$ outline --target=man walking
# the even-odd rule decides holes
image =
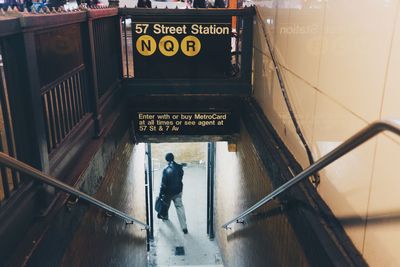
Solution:
[[[188,233],[186,222],[185,212],[182,200],[182,192],[183,186],[182,179],[184,174],[182,165],[178,164],[174,161],[174,155],[171,153],[167,153],[165,158],[168,164],[163,171],[162,179],[160,191],[160,196],[162,196],[167,203],[168,208],[169,208],[172,199],[174,203],[182,231],[186,234]],[[161,214],[159,213],[157,217],[161,219],[168,219],[168,210],[167,210],[166,214]]]

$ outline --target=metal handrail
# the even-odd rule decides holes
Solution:
[[[0,163],[8,167],[24,173],[39,181],[52,186],[72,195],[76,196],[78,199],[82,199],[100,208],[125,220],[126,223],[136,223],[142,226],[147,230],[149,227],[148,225],[130,216],[125,213],[110,206],[80,191],[64,183],[59,181],[52,177],[8,155],[4,153],[0,152]]]
[[[400,136],[400,120],[381,120],[372,123],[359,131],[337,147],[304,170],[299,174],[270,193],[248,209],[223,225],[222,228],[228,229],[229,225],[235,222],[240,222],[245,217],[261,206],[267,203],[299,182],[330,164],[371,138],[383,131],[387,130]]]

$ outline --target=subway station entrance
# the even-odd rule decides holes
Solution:
[[[82,8],[73,11],[57,10],[32,13],[8,10],[0,21],[0,49],[2,61],[0,76],[0,151],[0,266],[229,266],[365,266],[364,261],[316,190],[317,179],[298,181],[279,191],[304,170],[283,142],[254,97],[253,86],[254,47],[253,30],[257,17],[255,7],[202,9]],[[184,198],[189,232],[185,234],[179,226],[172,203],[169,220],[157,220],[154,209],[166,152],[173,152],[178,163],[184,163]]]
[[[223,266],[218,246],[214,236],[214,202],[214,179],[212,170],[214,157],[210,154],[216,144],[203,142],[188,142],[186,143],[167,143],[149,144],[147,152],[152,161],[151,167],[153,171],[149,173],[149,192],[152,196],[154,201],[160,194],[160,189],[162,173],[167,164],[164,158],[166,153],[173,153],[175,157],[175,161],[184,165],[183,188],[183,203],[185,211],[188,234],[183,233],[178,219],[174,204],[171,204],[168,214],[168,220],[157,219],[157,214],[153,209],[148,211],[151,212],[149,224],[153,230],[150,234],[153,240],[150,240],[149,261],[150,266],[187,265],[202,265]],[[149,205],[149,207],[154,207],[154,205]],[[152,217],[154,222],[151,221]]]
[[[216,142],[226,142],[233,150],[240,135],[240,118],[239,99],[231,96],[229,100],[217,97],[202,97],[178,98],[169,96],[159,97],[152,97],[142,97],[139,102],[132,99],[132,125],[133,139],[138,143],[146,143],[146,188],[146,221],[150,227],[148,234],[148,245],[150,266],[198,265],[223,266],[220,252],[215,239],[215,212],[214,208],[215,188]],[[160,189],[162,172],[166,165],[165,156],[169,152],[174,154],[176,162],[184,165],[183,190],[183,202],[185,209],[189,234],[183,233],[176,215],[175,206],[171,201],[168,220],[159,220],[154,209],[154,203],[160,195]]]

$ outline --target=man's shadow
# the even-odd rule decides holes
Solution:
[[[160,234],[159,238],[170,242],[165,242],[167,243],[171,243],[175,246],[182,246],[183,244],[183,237],[181,237],[181,231],[175,225],[171,220],[163,220],[160,224],[159,230]]]

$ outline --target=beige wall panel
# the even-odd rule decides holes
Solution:
[[[257,23],[261,22],[261,21],[264,23],[266,29],[268,32],[270,40],[271,38],[271,43],[274,43],[274,39],[276,28],[276,20],[277,10],[276,8],[277,4],[277,0],[267,0],[265,1],[259,2],[258,7],[258,11],[261,17],[261,20],[262,21],[259,20],[258,16],[256,16]],[[264,41],[263,47],[267,49],[266,42]],[[261,30],[261,35],[259,36],[264,36]]]
[[[308,142],[311,142],[313,129],[314,115],[316,103],[316,97],[317,91],[303,80],[300,78],[292,74],[291,72],[284,70],[283,72],[285,80],[285,83],[288,88],[288,93],[297,119],[301,126],[303,132]],[[284,117],[285,121],[288,125],[292,121],[290,117]]]
[[[268,51],[261,51],[260,46],[263,38],[257,35],[263,34],[260,24],[258,20],[255,28],[254,75],[254,95],[266,115],[274,126],[278,133],[292,151],[296,158],[305,168],[310,164],[303,146],[297,135],[284,100],[275,71],[274,66],[270,58]],[[297,115],[298,121],[300,123],[306,139],[310,142],[312,138],[312,130],[313,114],[315,106],[315,90],[305,82],[289,72],[282,69],[282,73],[287,84],[291,91],[289,92],[291,101],[294,109]]]
[[[255,67],[254,72],[254,96],[257,100],[259,104],[266,114],[274,115],[273,113],[268,111],[268,109],[273,109],[273,94],[274,94],[273,90],[274,70],[270,68],[273,66],[270,58],[266,56],[257,50],[255,50],[254,53],[255,58],[254,59],[254,63]]]
[[[317,85],[322,41],[324,10],[325,3],[317,0],[308,1],[300,2],[297,6],[290,9],[289,23],[285,28],[281,28],[279,34],[287,36],[288,42],[288,46],[286,59],[288,68],[305,80],[315,86]]]
[[[256,16],[254,28],[254,37],[253,41],[254,51],[253,73],[254,77],[253,88],[255,97],[265,113],[277,119],[278,120],[270,119],[275,121],[279,120],[278,113],[274,117],[272,112],[268,112],[268,109],[273,109],[273,94],[274,66],[272,62],[269,50],[264,36],[263,23],[265,30],[266,28],[272,41],[275,29],[274,21],[275,21],[276,10],[274,7],[276,0],[266,0],[268,1],[259,2],[259,6],[258,10],[261,17]]]
[[[314,115],[316,100],[316,93],[315,89],[298,77],[287,71],[283,71],[286,86],[291,89],[288,92],[291,104],[298,122],[305,138],[308,144],[311,144],[313,129]],[[287,130],[284,133],[284,139],[289,148],[303,167],[309,167],[309,162],[304,147],[297,134],[285,103],[282,104],[286,112],[282,112],[281,118]],[[282,102],[284,101],[282,96]]]
[[[301,141],[296,133],[295,128],[290,124],[286,125],[285,124],[286,130],[285,135],[284,142],[294,156],[296,160],[300,163],[300,165],[304,168],[308,167],[310,164],[304,147]]]
[[[278,1],[277,6],[276,16],[275,23],[276,27],[274,39],[274,49],[275,53],[278,58],[280,64],[286,67],[287,61],[288,36],[285,34],[281,34],[282,29],[285,29],[289,24],[289,18],[290,10],[287,6],[289,1]]]
[[[237,204],[230,210],[226,209],[222,209],[218,210],[218,215],[224,222],[239,214],[245,210],[241,207],[247,207],[248,203],[245,201],[248,199],[243,196],[244,190],[240,190],[242,185],[241,178],[242,176],[236,174],[242,174],[242,167],[240,159],[237,155],[237,153],[228,152],[228,147],[227,142],[217,142],[217,150],[222,152],[218,154],[216,161],[219,164],[228,164],[229,167],[222,168],[219,166],[217,167],[215,176],[217,181],[220,176],[226,176],[231,178],[230,182],[224,185],[224,195],[219,195],[222,203],[229,203],[234,198]],[[219,172],[223,169],[223,174]]]
[[[365,120],[370,121],[377,119],[379,115],[385,75],[398,0],[388,1],[366,0],[361,1],[333,0],[327,2],[326,9],[320,72],[319,88]]]
[[[374,173],[372,183],[365,241],[364,256],[371,266],[400,266],[400,256],[399,252],[400,242],[400,196],[399,192],[400,184],[400,176],[395,166],[399,166],[400,152],[400,147],[397,143],[385,136],[379,136],[378,141]]]
[[[367,212],[368,196],[375,150],[375,144],[376,140],[371,140],[361,146],[330,165],[320,172],[321,178],[321,183],[318,188],[318,191],[337,217],[342,223],[346,231],[357,248],[362,251],[364,235],[365,218]],[[367,124],[342,107],[321,93],[317,94],[317,102],[315,115],[313,148],[314,154],[318,159],[329,152]]]
[[[384,100],[382,110],[381,118],[400,118],[400,106],[399,102],[400,98],[400,13],[400,9],[398,9],[397,16],[397,20],[394,34],[392,44],[389,64],[388,66],[386,84],[385,89]]]
[[[254,52],[258,52],[263,54],[267,56],[271,56],[270,55],[267,44],[265,40],[264,34],[262,26],[262,22],[264,25],[265,29],[267,29],[267,25],[262,21],[266,19],[260,19],[256,18],[256,24],[254,24],[253,42],[253,46],[255,50]],[[254,55],[254,60],[260,60],[256,57],[258,57],[258,55]],[[258,68],[254,65],[254,69]],[[271,36],[270,32],[268,36]]]
[[[254,77],[253,82],[253,93],[259,104],[263,109],[266,104],[267,100],[265,97],[268,93],[269,90],[268,85],[268,81],[265,72],[264,56],[259,50],[255,49],[254,52],[254,69],[253,73]]]
[[[271,73],[272,77],[272,86],[265,98],[269,104],[265,107],[264,111],[266,115],[272,118],[271,122],[278,133],[283,139],[284,135],[285,122],[284,118],[288,118],[289,114],[285,105],[278,80],[274,69]]]
[[[267,25],[270,33],[274,38],[274,47],[281,65],[288,69],[283,71],[287,88],[297,116],[307,140],[311,143],[315,157],[320,158],[371,121],[380,118],[400,118],[400,0],[356,0],[352,1],[342,0],[321,1],[324,6],[318,6],[318,1],[287,0],[275,2],[271,9],[264,3],[269,1],[257,2],[262,8],[262,15],[265,20],[276,16],[271,25]],[[320,194],[340,220],[356,246],[372,266],[400,266],[400,226],[399,222],[400,204],[399,194],[392,191],[400,186],[400,178],[389,166],[396,165],[400,156],[400,138],[390,134],[386,134],[379,137],[368,142],[331,165],[321,172]],[[267,116],[282,139],[303,166],[308,166],[306,156],[292,125],[270,60],[266,46],[259,37],[260,52],[256,53],[255,78],[255,95]],[[295,30],[308,29],[299,27],[303,25],[315,25],[316,34],[290,34],[282,28],[290,26]]]

